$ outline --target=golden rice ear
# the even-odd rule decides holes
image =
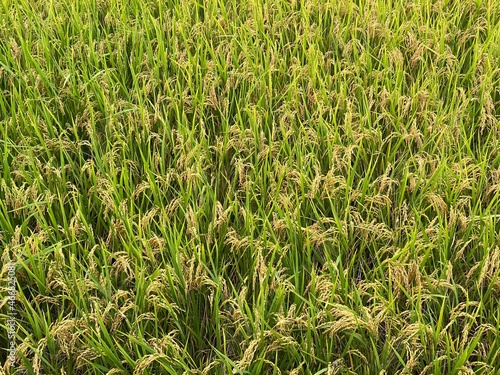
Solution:
[[[240,371],[244,371],[246,369],[252,364],[255,354],[257,351],[261,343],[261,339],[253,339],[246,348],[241,359],[240,360],[236,362],[237,368],[233,369],[233,373],[236,373]]]
[[[443,198],[439,195],[435,193],[430,193],[425,196],[426,198],[436,211],[442,214],[446,214],[448,211],[448,207]]]
[[[344,358],[339,358],[334,361],[329,363],[328,365],[326,374],[329,375],[334,375],[343,374],[354,375],[355,373],[347,366],[346,361]]]
[[[298,367],[297,367],[290,371],[288,375],[302,375],[304,374],[303,367],[305,363],[306,362],[303,362],[299,364]]]
[[[149,354],[144,356],[136,361],[135,368],[133,374],[134,375],[141,375],[146,373],[146,371],[151,364],[160,359],[164,359],[167,360],[173,358],[169,356],[162,353],[155,353],[153,354]]]

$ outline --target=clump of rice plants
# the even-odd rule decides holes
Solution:
[[[325,0],[166,0],[1,0],[0,5],[0,283],[1,374],[271,374],[275,375],[322,374],[488,374],[497,372],[500,361],[500,89],[500,1],[490,0]]]

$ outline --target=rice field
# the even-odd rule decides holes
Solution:
[[[393,374],[463,375],[500,374],[500,0],[128,0],[0,0],[0,374],[133,374],[270,374],[274,375]]]

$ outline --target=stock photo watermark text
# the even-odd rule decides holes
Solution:
[[[7,334],[9,341],[9,346],[8,350],[9,352],[8,359],[11,366],[14,366],[16,358],[16,346],[15,337],[17,324],[16,319],[17,312],[16,311],[16,273],[15,271],[16,267],[16,263],[12,261],[9,263],[8,270],[8,293],[9,297],[8,302],[8,314],[9,318],[6,325],[7,327]]]

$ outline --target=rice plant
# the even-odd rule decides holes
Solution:
[[[271,374],[275,375],[392,374],[496,374],[500,366],[500,0],[229,0],[0,0],[0,278],[0,374]]]

